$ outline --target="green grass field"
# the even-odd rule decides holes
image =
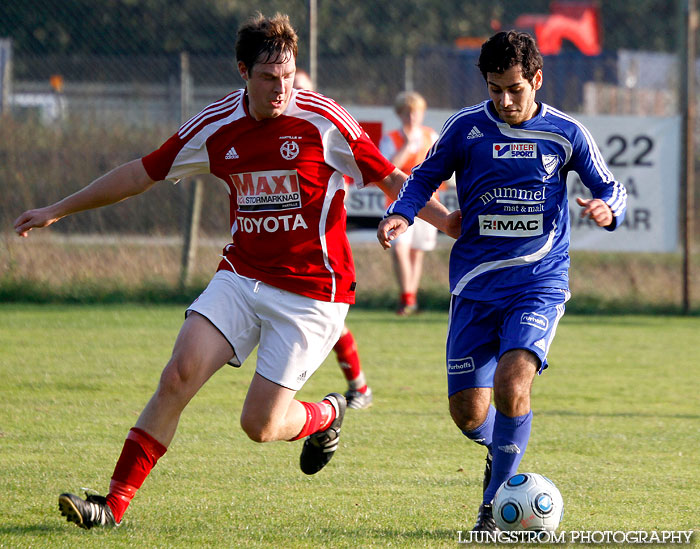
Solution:
[[[204,388],[186,410],[174,442],[137,495],[119,529],[84,531],[64,522],[57,510],[57,494],[88,487],[104,494],[125,435],[153,391],[183,317],[182,306],[51,306],[1,305],[0,318],[0,547],[457,547],[459,532],[471,529],[480,498],[484,451],[461,436],[448,415],[444,365],[446,315],[434,312],[399,320],[392,313],[351,309],[348,322],[355,333],[376,404],[368,411],[348,411],[338,454],[320,474],[308,478],[297,469],[301,443],[256,444],[248,440],[237,423],[243,398],[254,369],[252,360],[239,369],[224,368]],[[558,484],[565,501],[565,515],[560,530],[695,530],[694,543],[699,544],[700,409],[699,318],[632,316],[565,316],[550,354],[551,368],[535,382],[533,435],[520,469],[544,473]],[[344,380],[332,354],[299,395],[313,401],[333,390],[344,390]]]

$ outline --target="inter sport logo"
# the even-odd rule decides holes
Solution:
[[[519,158],[524,159],[533,159],[537,157],[537,144],[533,143],[493,143],[493,158],[502,159],[515,159]]]

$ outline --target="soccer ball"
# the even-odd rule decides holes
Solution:
[[[540,531],[555,531],[560,523],[564,510],[563,500],[559,491],[552,481],[542,475],[534,473],[520,473],[511,477],[500,486],[495,495],[493,502],[493,512],[495,521],[499,529],[507,531],[519,530]]]

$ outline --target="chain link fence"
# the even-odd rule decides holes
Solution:
[[[338,0],[319,0],[316,10],[317,59],[309,59],[310,12],[315,2],[306,0],[264,1],[254,4],[221,1],[168,3],[164,2],[60,2],[33,0],[28,8],[15,8],[25,2],[6,0],[0,8],[0,37],[10,38],[14,46],[10,103],[18,110],[33,105],[52,104],[51,94],[61,92],[61,105],[42,114],[43,118],[71,114],[147,124],[180,122],[181,110],[182,52],[189,53],[189,75],[193,81],[193,112],[243,84],[237,73],[233,49],[236,29],[255,9],[270,14],[278,10],[289,14],[300,36],[299,66],[308,70],[313,63],[317,73],[317,88],[344,104],[391,105],[396,94],[406,88],[414,89],[425,96],[430,107],[454,110],[483,100],[485,92],[482,77],[475,67],[481,42],[497,29],[520,28],[544,36],[562,32],[561,41],[545,54],[546,81],[538,97],[567,111],[648,114],[672,114],[676,112],[679,2],[659,0],[651,1],[618,0],[611,2],[488,1],[436,2],[412,0],[390,3]],[[578,33],[594,35],[586,56],[570,39]],[[572,22],[560,29],[542,19],[568,17]],[[592,18],[581,16],[590,5]],[[652,110],[646,97],[654,97]]]
[[[231,0],[132,1],[44,0],[4,0],[0,5],[0,188],[3,194],[0,221],[8,233],[14,218],[26,208],[45,204],[76,190],[117,164],[148,153],[174,132],[183,119],[244,84],[237,72],[233,49],[237,27],[258,9],[268,16],[278,11],[289,14],[301,40],[297,65],[316,75],[316,88],[359,114],[376,107],[389,112],[397,93],[410,88],[426,97],[436,130],[449,113],[486,99],[486,88],[476,65],[480,44],[498,29],[520,28],[535,35],[545,56],[545,80],[537,98],[575,115],[598,116],[670,117],[679,115],[680,56],[684,0],[602,0],[598,1],[494,0],[368,2],[364,0],[264,0],[254,3]],[[582,266],[573,261],[572,284],[586,295],[604,302],[644,302],[662,306],[678,304],[680,252],[657,254],[582,254]],[[189,181],[173,189],[166,184],[126,203],[66,219],[51,229],[51,235],[106,235],[175,238],[186,228]],[[200,244],[211,241],[221,248],[228,237],[228,204],[218,182],[205,180]],[[29,260],[15,239],[5,236],[3,278],[36,276],[36,258]],[[423,288],[445,292],[445,251],[429,261]],[[202,278],[211,274],[212,264],[202,260]],[[623,145],[610,142],[608,160]],[[376,277],[392,269],[387,266],[366,276]],[[696,275],[692,282],[697,297],[700,287]],[[624,142],[628,155],[636,144]],[[691,258],[697,272],[698,255]],[[591,278],[607,282],[590,285]]]

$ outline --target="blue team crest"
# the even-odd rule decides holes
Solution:
[[[552,154],[554,155],[550,155],[542,154],[542,160],[543,166],[549,178],[555,171],[559,163],[559,159],[558,155]]]

